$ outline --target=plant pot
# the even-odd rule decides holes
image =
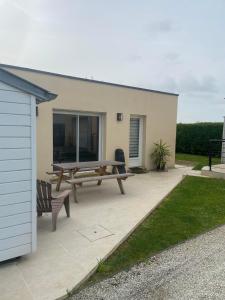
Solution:
[[[168,170],[166,166],[166,163],[161,166],[157,166],[156,170],[159,172],[167,172]]]

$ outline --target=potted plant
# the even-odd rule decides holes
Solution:
[[[151,152],[151,156],[155,165],[157,170],[162,171],[164,171],[166,167],[166,164],[168,160],[171,155],[169,146],[165,143],[163,143],[161,139],[160,140],[158,143],[154,143],[154,149],[152,153]]]

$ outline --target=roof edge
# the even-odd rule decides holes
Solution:
[[[124,88],[133,89],[148,92],[156,93],[174,96],[179,96],[179,94],[178,93],[174,93],[156,90],[144,88],[133,86],[126,85],[108,82],[98,80],[88,79],[85,78],[68,75],[63,75],[65,74],[51,72],[35,69],[6,64],[1,64],[0,62],[0,68],[9,68],[16,69],[24,71],[39,73],[54,76],[77,80],[84,81],[92,83],[102,84],[119,87]]]
[[[41,87],[36,85],[25,79],[12,73],[7,70],[3,69],[0,64],[0,81],[19,90],[30,94],[35,96],[38,101],[39,102],[50,101],[56,98],[58,96],[57,95],[46,90]]]

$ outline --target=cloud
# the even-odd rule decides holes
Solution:
[[[147,25],[147,32],[151,34],[162,34],[169,33],[174,30],[174,26],[171,20],[167,19],[163,20],[161,20],[159,21],[153,22]]]
[[[23,32],[23,35],[26,35],[27,31],[29,31],[29,28],[31,24],[31,19],[29,15],[23,10],[12,2],[2,2],[4,3],[0,5],[1,10],[0,11],[0,18],[1,32],[6,32],[9,34],[14,32],[18,33]]]
[[[128,56],[128,61],[133,62],[133,63],[138,62],[142,60],[142,56],[137,54],[133,54]]]
[[[156,23],[155,24],[155,29],[156,29],[161,32],[169,32],[173,30],[173,25],[171,21],[169,20],[162,20],[164,21],[160,21]]]
[[[4,2],[0,4],[0,34],[1,54],[1,58],[4,62],[8,60],[10,63],[14,63],[18,62],[23,55],[24,51],[30,47],[29,42],[29,37],[31,30],[31,20],[30,16],[23,11],[20,7],[14,4],[14,2]]]
[[[180,55],[178,53],[172,52],[170,52],[165,55],[165,59],[167,62],[178,63],[179,61]]]
[[[199,93],[207,93],[216,93],[218,90],[216,79],[212,76],[211,75],[205,76],[200,79],[198,79],[195,77],[190,75],[181,79],[179,84],[181,89],[186,93],[194,93],[192,94]]]
[[[207,95],[214,94],[218,93],[218,85],[216,79],[212,76],[211,75],[203,76],[202,78],[198,78],[194,76],[189,74],[182,77],[178,80],[174,79],[173,77],[169,77],[164,81],[163,86],[165,88],[172,91],[177,91],[182,94],[186,94],[194,96],[203,95]]]

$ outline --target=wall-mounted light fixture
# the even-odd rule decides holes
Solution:
[[[117,113],[117,121],[123,121],[123,113]]]
[[[36,106],[36,115],[37,117],[39,113],[38,106]]]

